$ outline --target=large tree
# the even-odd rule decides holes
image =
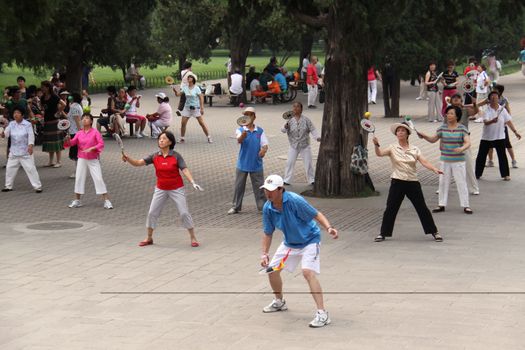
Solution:
[[[115,43],[121,30],[127,30],[129,25],[141,25],[138,17],[145,18],[155,5],[155,0],[127,0],[125,9],[120,2],[115,2],[100,0],[81,1],[71,0],[48,0],[40,4],[48,9],[48,13],[30,33],[23,33],[19,36],[11,36],[7,38],[9,45],[14,48],[12,59],[16,62],[25,66],[36,68],[43,68],[65,67],[67,74],[66,83],[70,91],[80,91],[82,68],[84,64],[117,64],[121,56],[116,48],[120,47]],[[37,10],[27,5],[26,13],[30,14]],[[137,9],[138,13],[131,18],[127,15],[134,13],[132,9]],[[28,26],[25,22],[19,21],[19,26]],[[138,55],[140,46],[136,46]]]
[[[173,0],[159,0],[159,5],[155,11],[153,17],[153,31],[152,40],[160,53],[163,61],[171,61],[170,57],[178,60],[180,71],[184,62],[189,59],[200,60],[206,61],[210,58],[212,49],[216,47],[222,34],[221,21],[224,15],[226,5],[224,1],[206,0],[195,0],[191,1]]]

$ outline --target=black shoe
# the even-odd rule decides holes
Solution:
[[[2,189],[1,192],[9,192],[13,190],[11,189],[6,187]]]
[[[443,206],[439,206],[433,209],[432,210],[433,213],[443,212],[445,211],[445,207]]]
[[[180,111],[178,110],[176,110],[176,115],[180,117],[182,116]]]
[[[37,193],[42,193],[42,188],[39,188],[34,191]]]

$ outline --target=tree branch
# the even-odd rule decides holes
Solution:
[[[293,16],[298,20],[306,25],[318,28],[325,27],[328,25],[328,14],[326,13],[321,14],[317,16],[308,15],[299,11],[300,10],[294,9],[290,11],[292,15]]]

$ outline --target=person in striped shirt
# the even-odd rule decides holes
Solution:
[[[465,214],[472,214],[473,212],[469,204],[469,195],[466,178],[465,151],[471,146],[469,133],[466,127],[459,123],[462,115],[462,109],[456,106],[450,106],[445,109],[446,124],[441,125],[437,130],[435,135],[431,136],[425,134],[421,132],[417,132],[419,137],[424,139],[429,142],[434,143],[440,140],[440,149],[443,175],[440,175],[439,186],[439,205],[431,211],[435,213],[444,211],[448,201],[448,193],[452,174],[456,183],[461,205]]]

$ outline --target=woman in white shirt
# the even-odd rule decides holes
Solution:
[[[32,186],[37,193],[42,193],[42,185],[35,165],[33,156],[34,138],[34,133],[31,123],[23,119],[24,109],[18,106],[14,108],[13,114],[14,120],[10,122],[5,130],[0,133],[0,137],[7,137],[11,139],[11,146],[9,150],[9,154],[6,169],[5,187],[1,191],[6,192],[12,191],[15,178],[20,166],[22,166],[28,177]]]

